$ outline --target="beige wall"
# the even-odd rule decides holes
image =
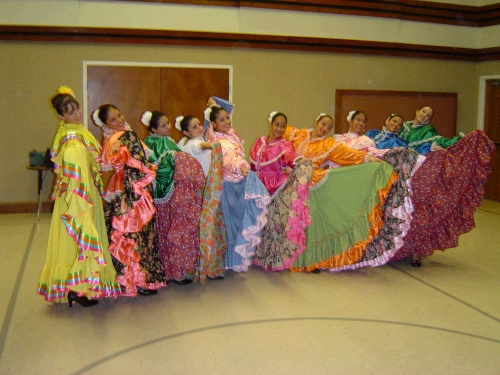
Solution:
[[[279,35],[376,41],[469,48],[486,48],[499,46],[500,25],[479,28],[445,24],[425,23],[395,19],[315,12],[288,11],[246,7],[197,6],[149,2],[132,2],[101,0],[0,0],[0,24],[65,26],[80,27],[128,28],[216,32]],[[458,0],[457,4],[466,5]]]
[[[0,189],[0,202],[36,201],[36,173],[26,170],[29,150],[43,150],[49,145],[58,121],[49,104],[49,99],[59,85],[66,84],[73,88],[81,103],[83,92],[83,60],[185,63],[202,64],[233,64],[233,99],[236,105],[233,121],[235,127],[246,141],[247,153],[255,138],[267,132],[266,118],[271,109],[286,112],[291,124],[301,127],[309,127],[319,112],[334,113],[335,89],[369,89],[454,92],[459,93],[458,116],[458,129],[466,132],[475,128],[479,74],[500,74],[500,62],[480,64],[427,59],[411,59],[358,55],[230,49],[151,46],[16,42],[0,42],[0,85],[0,100],[2,135],[0,139],[0,155],[2,162]],[[46,181],[43,195],[48,196],[51,181]]]

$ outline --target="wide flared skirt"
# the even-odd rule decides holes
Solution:
[[[412,178],[414,208],[412,226],[404,240],[404,246],[394,255],[393,260],[399,260],[416,253],[422,256],[430,256],[434,250],[443,250],[458,246],[458,239],[460,235],[469,231],[475,227],[474,216],[476,208],[481,205],[486,180],[491,171],[490,162],[495,146],[483,131],[477,130],[471,132],[444,151],[427,152],[425,161]]]
[[[192,156],[183,152],[177,152],[175,156],[174,190],[169,200],[163,204],[157,204],[157,234],[166,280],[175,280],[194,279],[198,265],[200,254],[200,219],[203,187],[205,183],[205,176],[200,163]]]
[[[255,248],[261,241],[261,231],[266,222],[267,205],[270,200],[269,194],[262,183],[254,172],[249,171],[246,177],[238,182],[224,181],[221,199],[222,210],[227,232],[227,241],[226,268],[239,272],[247,271],[253,260]]]
[[[85,295],[89,298],[116,297],[121,294],[120,287],[116,282],[116,274],[108,248],[108,241],[104,219],[102,200],[86,165],[79,167],[77,163],[87,156],[81,154],[83,148],[78,145],[65,148],[65,163],[56,172],[58,177],[55,189],[55,199],[50,228],[46,259],[38,285],[37,293],[43,295],[47,301],[66,303],[68,291],[76,291],[81,296]]]
[[[309,208],[309,187],[313,169],[311,161],[303,160],[298,163],[288,177],[271,198],[266,217],[268,221],[262,230],[262,241],[256,248],[254,264],[260,266],[267,271],[275,271],[288,269],[298,256],[304,251],[306,244],[306,228],[311,223]]]
[[[386,200],[391,186],[398,178],[392,167],[386,162],[365,164],[329,170],[325,177],[321,182],[310,189],[309,201],[311,217],[311,223],[307,230],[307,236],[306,249],[300,254],[292,265],[291,271],[310,271],[318,268],[337,269],[360,262],[365,254],[367,246],[381,230],[384,226],[382,205]]]

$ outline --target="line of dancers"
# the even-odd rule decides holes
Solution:
[[[347,117],[349,133],[332,136],[333,118],[321,112],[311,129],[291,127],[284,113],[272,111],[269,116],[269,134],[258,138],[251,149],[249,161],[245,158],[243,142],[232,125],[233,104],[216,96],[209,99],[203,121],[192,115],[176,117],[174,126],[184,135],[177,143],[170,137],[171,122],[161,111],[145,111],[140,122],[148,127],[149,135],[143,140],[139,139],[116,106],[106,103],[93,112],[92,121],[103,130],[102,146],[82,124],[82,111],[72,91],[63,85],[51,100],[60,120],[51,150],[56,176],[52,197],[55,201],[46,259],[37,290],[47,301],[94,306],[100,297],[151,296],[170,283],[185,284],[223,279],[226,271],[245,272],[252,264],[267,271],[318,272],[325,270],[333,272],[383,264],[410,256],[412,266],[421,267],[421,257],[458,245],[458,236],[474,228],[474,211],[481,203],[494,145],[483,132],[478,130],[449,139],[440,136],[430,123],[434,111],[429,105],[418,109],[414,120],[406,122],[398,115],[390,115],[381,131],[372,130],[363,135],[368,115],[361,111],[352,111]],[[101,171],[113,171],[105,188],[101,178]]]

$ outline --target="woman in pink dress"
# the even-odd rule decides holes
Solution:
[[[268,120],[270,124],[270,135],[258,138],[251,150],[251,168],[257,175],[272,196],[268,206],[267,223],[262,232],[262,242],[257,246],[254,263],[261,266],[266,270],[281,270],[289,268],[298,255],[305,249],[306,236],[304,231],[310,222],[308,202],[309,192],[308,187],[311,180],[312,170],[312,163],[295,153],[293,146],[290,142],[282,138],[287,126],[287,117],[283,113],[271,112]]]
[[[222,210],[226,226],[227,240],[226,269],[230,269],[238,272],[247,271],[248,266],[252,264],[256,246],[261,242],[261,230],[266,222],[267,205],[270,200],[269,193],[254,172],[250,171],[250,165],[245,159],[243,141],[233,129],[230,115],[226,110],[216,105],[204,111],[210,122],[210,127],[206,134],[208,142],[219,142],[221,146],[223,159],[223,169],[222,173],[223,179],[221,201]]]

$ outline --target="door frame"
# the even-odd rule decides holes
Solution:
[[[139,67],[159,67],[182,68],[195,68],[218,69],[229,69],[229,87],[228,89],[229,95],[228,99],[231,103],[233,100],[232,96],[233,92],[232,88],[233,86],[233,65],[217,64],[202,64],[180,63],[143,62],[117,61],[91,61],[83,60],[83,123],[84,127],[88,129],[88,123],[90,118],[90,114],[88,111],[88,103],[87,99],[88,95],[87,84],[88,79],[87,70],[87,66],[116,66]]]
[[[500,79],[500,75],[490,75],[486,76],[479,76],[479,89],[478,106],[477,129],[484,131],[484,121],[486,93],[486,81],[493,79]]]

